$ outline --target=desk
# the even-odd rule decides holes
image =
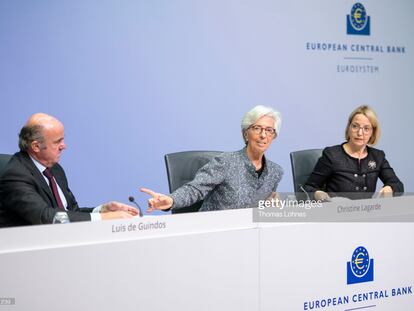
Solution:
[[[0,306],[0,310],[195,310],[310,310],[310,306],[326,304],[331,299],[330,305],[317,310],[347,310],[364,307],[369,310],[413,310],[414,296],[408,292],[414,281],[412,238],[414,234],[414,222],[376,223],[256,223],[252,221],[252,209],[225,211],[170,215],[93,223],[73,223],[66,225],[49,225],[4,229],[0,230],[0,298],[15,298],[15,306]],[[347,264],[357,246],[364,246],[375,261],[374,282],[347,285]],[[380,201],[385,210],[399,204],[413,203],[413,198],[404,197]],[[352,302],[354,296],[380,291],[388,297]],[[333,305],[332,300],[338,297],[350,297],[347,304]],[[407,293],[392,297],[392,290],[404,288]],[[372,203],[376,200],[365,200]]]

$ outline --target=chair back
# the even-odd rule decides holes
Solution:
[[[299,193],[303,193],[303,190],[301,188],[307,181],[313,171],[316,164],[318,160],[322,154],[323,149],[307,149],[309,150],[304,150],[292,152],[291,151],[290,155],[292,170],[294,190],[296,194]]]
[[[216,156],[220,155],[223,152],[215,151],[186,151],[182,152],[172,153],[165,155],[165,161],[169,186],[169,191],[172,192],[192,180],[193,180],[198,170]],[[202,204],[202,200],[190,206],[172,210],[172,213],[176,213],[197,212],[200,208]]]
[[[4,171],[7,164],[10,160],[12,156],[13,155],[7,154],[0,154],[0,177],[1,177]]]

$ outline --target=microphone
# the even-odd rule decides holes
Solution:
[[[303,185],[300,185],[300,189],[305,193],[308,201],[310,201],[310,197],[308,193],[304,188]]]
[[[133,196],[129,196],[129,198],[128,198],[131,203],[134,203],[137,207],[139,211],[140,217],[143,217],[142,209],[141,208],[135,200]]]

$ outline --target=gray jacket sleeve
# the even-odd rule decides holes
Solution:
[[[198,170],[194,179],[188,183],[179,188],[171,194],[174,202],[172,208],[179,208],[189,206],[205,198],[209,192],[224,181],[227,173],[227,169],[224,156],[219,156],[214,158],[208,163]]]

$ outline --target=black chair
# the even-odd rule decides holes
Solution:
[[[318,160],[322,154],[322,149],[310,149],[306,150],[291,152],[290,155],[292,170],[294,189],[297,199],[309,198],[302,188],[307,181],[311,174]]]
[[[7,164],[11,158],[12,156],[13,155],[5,154],[0,154],[0,177],[1,177]]]
[[[183,152],[171,153],[165,155],[165,161],[170,192],[174,191],[183,185],[194,179],[196,172],[213,158],[221,154],[223,152],[215,151],[185,151]],[[202,204],[202,200],[190,206],[172,210],[172,213],[180,213],[197,212],[200,208]]]

